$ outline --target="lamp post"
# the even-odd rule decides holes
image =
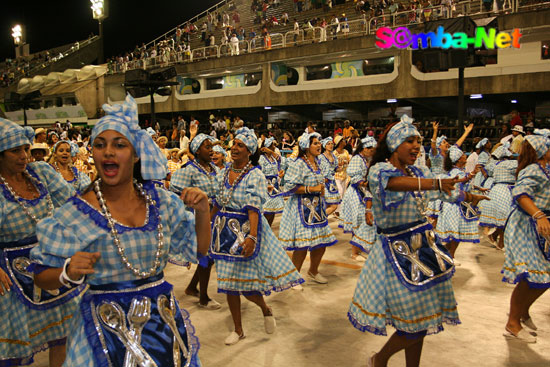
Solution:
[[[93,19],[98,20],[99,26],[99,34],[100,48],[98,58],[98,64],[102,64],[104,61],[104,50],[103,27],[103,20],[108,17],[108,0],[90,0],[91,4],[91,7],[93,15]]]
[[[22,54],[21,46],[24,45],[23,33],[23,29],[21,25],[17,24],[12,29],[12,36],[14,40],[16,58],[17,58],[23,55]]]

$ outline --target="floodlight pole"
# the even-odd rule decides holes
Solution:
[[[458,124],[459,128],[463,128],[464,120],[464,67],[460,67],[458,70],[459,74],[458,79],[458,109],[457,113],[458,117]]]
[[[98,54],[98,65],[100,65],[104,63],[104,43],[103,28],[103,24],[102,19],[100,19],[98,20],[99,26],[99,36],[100,48]]]

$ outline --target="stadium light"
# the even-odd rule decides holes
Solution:
[[[397,99],[387,99],[387,103],[397,103]]]
[[[482,99],[483,97],[483,95],[481,94],[472,94],[471,96],[470,94],[470,99]]]
[[[21,45],[23,42],[23,31],[21,25],[17,24],[12,29],[12,36],[14,40],[15,45]]]
[[[98,20],[99,26],[99,36],[100,48],[98,56],[98,64],[102,64],[104,56],[103,35],[103,22],[108,16],[108,0],[90,0],[91,4],[91,7],[93,15],[93,19]]]

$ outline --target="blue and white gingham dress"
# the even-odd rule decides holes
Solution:
[[[170,182],[170,190],[180,195],[184,188],[195,187],[204,191],[209,198],[213,198],[215,195],[215,190],[216,176],[220,169],[211,162],[209,164],[212,170],[210,173],[206,172],[203,167],[202,167],[194,161],[189,161],[173,173]]]
[[[479,231],[478,227],[479,221],[478,217],[474,216],[470,219],[465,218],[459,204],[455,203],[443,202],[442,207],[435,230],[435,234],[445,243],[453,241],[460,243],[461,242],[479,243]],[[463,178],[467,176],[465,169],[453,168],[447,175],[448,178]],[[464,191],[470,191],[472,187],[471,181],[459,185],[460,189]]]
[[[75,167],[73,165],[72,169],[73,175],[74,176],[73,180],[67,180],[67,182],[73,186],[78,194],[79,194],[85,191],[91,183],[91,180],[88,175],[80,171]]]
[[[321,169],[326,179],[330,181],[335,185],[335,173],[338,168],[338,160],[334,154],[335,153],[331,153],[333,161],[331,163],[324,153],[319,156],[321,164]],[[339,193],[331,193],[325,190],[325,201],[327,205],[337,205],[341,203],[342,199]]]
[[[302,223],[298,209],[298,197],[292,194],[286,202],[280,224],[279,239],[286,250],[312,250],[323,247],[332,246],[338,242],[327,222],[326,226],[312,228],[308,228]],[[285,191],[289,192],[301,186],[315,186],[320,184],[324,184],[324,176],[320,168],[314,172],[305,162],[302,158],[297,158],[295,161],[291,162],[285,175]]]
[[[478,165],[481,165],[487,174],[487,171],[485,167],[487,166],[491,158],[490,154],[486,151],[482,151],[479,155],[478,160]],[[476,187],[481,187],[485,184],[486,178],[483,174],[482,172],[478,172],[474,178],[473,181],[473,185]]]
[[[138,280],[123,264],[111,237],[107,222],[103,214],[80,197],[74,197],[54,212],[54,216],[39,222],[37,233],[40,245],[32,251],[33,260],[41,264],[53,267],[61,267],[65,260],[79,251],[90,252],[100,252],[101,256],[94,268],[95,272],[87,277],[87,283],[91,285],[99,285]],[[144,187],[156,202],[162,224],[165,244],[158,273],[164,269],[169,258],[173,258],[178,261],[188,261],[197,262],[197,245],[195,229],[195,222],[193,214],[186,210],[183,203],[175,194],[163,189],[157,189],[152,182],[145,182]],[[157,218],[150,209],[146,221],[142,227],[129,227],[116,223],[120,240],[130,263],[140,269],[149,269],[154,262],[157,243]],[[80,366],[96,366],[92,348],[87,339],[84,320],[78,311],[72,324],[67,347],[67,356],[63,366],[69,367]],[[188,314],[182,309],[183,315]],[[198,357],[194,356],[198,364]]]
[[[530,216],[516,205],[508,219],[504,234],[505,254],[505,262],[502,270],[504,282],[515,283],[525,278],[531,287],[550,288],[550,261],[546,260],[538,245],[538,233],[532,224]],[[538,210],[550,210],[550,177],[537,162],[520,171],[516,184],[512,191],[514,201],[524,195],[532,199]]]
[[[413,333],[426,330],[430,333],[436,333],[443,330],[443,323],[456,324],[460,323],[451,280],[449,279],[424,290],[412,292],[400,282],[384,252],[380,235],[377,240],[361,271],[349,311],[348,316],[352,324],[361,331],[368,331],[378,335],[386,335],[386,325],[393,325],[396,329],[409,333]],[[389,228],[425,220],[418,212],[414,199],[410,192],[387,191],[386,187],[390,178],[405,175],[389,163],[379,163],[370,168],[368,179],[371,192],[373,196],[373,212],[377,227]],[[456,200],[458,191],[454,191],[452,199],[436,191],[425,191],[424,193],[430,199]],[[424,177],[434,177],[427,168],[422,170]]]
[[[247,173],[237,185],[229,202],[225,208],[237,210],[243,210],[250,209],[259,211],[259,219],[261,223],[261,231],[257,238],[261,238],[260,251],[256,257],[247,261],[230,261],[223,259],[215,259],[217,274],[218,292],[236,295],[256,295],[260,294],[267,295],[274,291],[282,291],[304,282],[272,231],[266,219],[262,214],[262,208],[268,197],[266,179],[259,167],[255,167]],[[221,193],[220,189],[223,184],[223,190],[229,190],[229,184],[224,181],[226,167],[217,177],[217,199]],[[218,198],[213,204],[218,207]]]
[[[3,323],[0,329],[0,365],[23,365],[32,363],[33,354],[54,345],[64,343],[64,339],[69,333],[73,315],[78,310],[78,301],[74,299],[60,306],[47,310],[33,310],[24,306],[13,289],[5,295],[0,297],[0,315],[3,315]],[[24,200],[31,212],[35,214],[38,219],[46,216],[48,212],[47,202],[45,192],[49,192],[54,206],[61,206],[70,196],[74,195],[74,189],[48,164],[44,162],[34,162],[27,165],[27,171],[41,182],[39,191],[43,192],[38,199],[30,200]],[[14,200],[5,187],[0,184],[0,243],[13,242],[28,238],[36,235],[36,225],[33,221]]]
[[[495,182],[494,177],[494,171],[498,162],[499,161],[495,159],[491,156],[488,162],[485,167],[486,173],[487,171],[488,176],[483,184],[483,188],[490,189],[493,187]]]
[[[372,196],[366,187],[364,191],[365,193],[363,198],[359,188],[354,186],[366,181],[368,168],[368,162],[358,154],[353,156],[347,168],[347,174],[350,178],[350,187],[345,191],[344,198],[342,202],[342,218],[344,222],[344,232],[351,232],[353,236],[350,243],[368,254],[376,240],[376,225],[368,226],[365,219],[366,207],[366,202],[372,200]]]
[[[259,159],[259,164],[264,175],[265,176],[278,176],[281,169],[282,171],[282,164],[285,157],[280,157],[279,159],[272,161],[268,159],[265,155],[261,155]],[[280,196],[272,197],[268,196],[268,199],[264,205],[264,214],[275,214],[282,213],[284,206],[284,198],[281,194]],[[278,188],[281,189],[281,187]]]
[[[431,171],[434,177],[444,177],[447,173],[444,168],[444,157],[441,153],[439,148],[437,148],[437,155],[433,155],[430,149],[429,156],[431,164]],[[442,208],[442,204],[441,200],[434,200],[429,202],[428,207],[427,216],[432,218],[437,219],[441,213]]]
[[[517,160],[504,160],[496,163],[493,176],[494,178],[494,184],[488,196],[490,200],[481,201],[479,205],[481,213],[480,218],[480,226],[489,227],[504,228],[507,219],[513,208],[512,190],[516,180],[516,172],[518,164]]]

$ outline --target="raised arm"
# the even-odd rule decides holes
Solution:
[[[459,148],[463,143],[467,137],[473,129],[474,125],[473,122],[466,127],[464,132],[463,134],[456,143],[456,144]]]
[[[431,141],[431,151],[434,156],[436,154],[434,154],[437,150],[437,146],[436,142],[438,133],[438,129],[439,123],[435,121],[433,121],[432,124],[433,131],[433,135]]]

